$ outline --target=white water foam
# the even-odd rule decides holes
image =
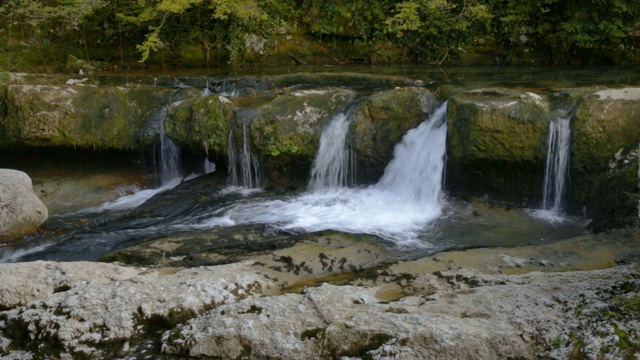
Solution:
[[[353,176],[354,169],[350,169],[350,165],[354,166],[355,162],[352,158],[352,153],[348,148],[346,141],[351,121],[348,113],[338,113],[333,119],[321,135],[318,153],[314,161],[309,184],[309,189],[315,191],[328,188],[330,189],[342,187],[349,185],[349,175]]]
[[[446,102],[433,115],[430,120],[423,122],[419,127],[408,132],[400,143],[396,147],[393,161],[388,165],[382,178],[377,184],[364,188],[340,188],[324,189],[285,200],[256,201],[237,204],[233,206],[222,216],[218,216],[201,221],[198,227],[225,223],[234,224],[251,223],[270,224],[277,228],[297,232],[310,232],[330,229],[352,233],[363,233],[376,235],[400,245],[430,246],[418,240],[419,235],[429,231],[429,223],[442,215],[441,183],[443,174],[447,127],[444,118],[446,111]]]
[[[204,159],[203,168],[204,174],[209,174],[215,172],[216,168],[216,164],[210,161],[205,157]]]
[[[108,211],[121,211],[136,208],[154,196],[160,193],[174,188],[181,183],[182,179],[178,177],[179,178],[174,178],[158,188],[141,190],[130,195],[122,196],[115,200],[107,202],[97,206],[84,209],[78,211],[67,215],[72,215],[86,213],[98,213]]]

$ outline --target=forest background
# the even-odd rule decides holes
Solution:
[[[0,0],[0,71],[61,71],[73,68],[73,63],[93,69],[118,70],[159,66],[172,67],[266,66],[293,63],[365,63],[376,64],[419,63],[445,65],[529,65],[599,65],[638,64],[640,60],[640,0],[547,0],[533,1],[511,0],[222,0]]]

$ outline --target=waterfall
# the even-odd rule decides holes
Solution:
[[[353,185],[354,181],[355,152],[348,148],[347,140],[351,119],[350,113],[343,112],[336,115],[329,124],[322,132],[318,151],[312,167],[310,181],[308,186],[310,190],[315,191]]]
[[[557,215],[563,212],[563,202],[569,178],[569,163],[570,141],[570,118],[561,118],[556,121],[551,121],[549,124],[548,146],[544,181],[543,198],[543,209]]]
[[[166,135],[165,126],[165,122],[168,110],[168,104],[154,113],[148,123],[148,131],[153,133],[158,134],[160,140],[159,147],[155,148],[153,160],[156,176],[156,181],[158,186],[164,186],[173,180],[182,176],[181,159],[181,155],[179,147]]]
[[[257,156],[251,152],[248,127],[245,122],[242,126],[242,143],[239,156],[238,155],[235,140],[235,130],[231,129],[229,136],[228,156],[229,172],[229,177],[230,185],[243,187],[252,189],[261,187],[261,168]]]
[[[387,166],[384,174],[376,186],[386,189],[394,193],[400,198],[430,205],[437,205],[442,186],[442,180],[444,172],[446,145],[446,135],[447,131],[446,118],[447,103],[446,102],[434,112],[430,121],[426,121],[407,133],[400,144],[396,145],[394,152],[394,159]]]
[[[209,160],[207,157],[204,157],[203,167],[203,171],[205,175],[208,174],[215,172],[216,168],[216,164],[210,161]]]
[[[354,188],[340,187],[338,179],[333,183],[338,186],[320,191],[310,191],[302,195],[284,200],[257,200],[235,204],[223,215],[217,214],[204,220],[196,226],[202,227],[217,226],[222,222],[230,224],[253,223],[270,224],[279,229],[297,232],[311,232],[329,229],[352,233],[364,233],[379,236],[400,245],[430,246],[418,238],[429,231],[430,223],[441,215],[441,194],[445,160],[447,127],[445,102],[431,117],[416,128],[409,131],[395,149],[394,158],[388,165],[382,178],[377,184],[368,187]],[[344,164],[344,156],[328,156],[338,163],[322,167],[316,164],[316,168],[341,168]],[[333,124],[337,127],[344,126],[341,122],[347,119],[340,116],[335,118]],[[336,180],[338,171],[317,170],[316,174],[336,174]],[[324,131],[328,136],[338,130],[328,128]],[[334,137],[333,143],[344,149],[343,142],[338,142]],[[325,156],[320,150],[318,156]],[[315,163],[325,163],[324,159]]]

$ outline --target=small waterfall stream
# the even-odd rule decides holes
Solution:
[[[446,118],[447,103],[446,102],[433,113],[430,121],[426,121],[407,133],[400,144],[396,145],[394,152],[394,158],[387,167],[383,176],[376,186],[395,192],[401,198],[411,201],[415,201],[432,206],[437,206],[442,187],[445,162],[447,125]]]
[[[335,116],[321,134],[319,148],[316,157],[314,161],[308,188],[313,191],[318,191],[322,189],[334,189],[339,187],[352,186],[355,182],[355,152],[349,148],[347,141],[351,119],[351,112],[341,112]]]
[[[159,134],[160,138],[159,159],[157,166],[158,178],[161,186],[169,183],[173,180],[182,176],[181,156],[180,149],[166,134],[166,133],[163,121]],[[166,109],[163,110],[166,117]]]
[[[229,182],[231,186],[240,187],[251,189],[259,188],[261,185],[261,169],[258,157],[251,151],[249,135],[249,128],[246,123],[242,123],[242,143],[239,147],[236,145],[235,136],[236,133],[234,129],[231,130],[229,136],[228,154],[229,174]],[[238,155],[238,149],[240,152]]]
[[[571,134],[570,123],[570,118],[561,118],[549,123],[548,147],[545,171],[542,208],[550,212],[555,215],[560,215],[563,211],[563,202],[569,180],[569,172],[570,138]]]

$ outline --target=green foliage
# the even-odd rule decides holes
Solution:
[[[213,43],[219,49],[223,49],[229,54],[229,62],[235,63],[240,55],[245,51],[245,35],[256,34],[270,39],[276,26],[280,24],[279,19],[279,13],[270,11],[274,9],[282,11],[282,5],[272,0],[267,1],[243,0],[156,0],[147,2],[143,1],[137,3],[138,7],[131,13],[118,13],[119,18],[129,23],[149,28],[145,38],[137,47],[141,54],[141,62],[146,61],[153,52],[167,48],[175,51],[181,42],[189,41],[201,43],[207,50],[207,57]]]
[[[549,62],[553,63],[569,61],[576,62],[587,62],[594,56],[605,58],[619,57],[632,58],[637,57],[640,44],[640,3],[633,0],[592,0],[580,2],[565,2],[557,0],[546,0],[535,2],[525,2],[514,0],[488,0],[491,11],[495,16],[492,27],[497,43],[504,47],[506,52],[517,49],[549,54]]]
[[[61,38],[81,27],[89,16],[106,5],[106,0],[12,0],[0,2],[0,70],[14,70],[31,54],[32,50],[45,44],[49,46],[51,42]]]
[[[409,60],[415,62],[444,63],[455,60],[474,47],[513,62],[524,59],[542,63],[637,63],[640,59],[640,3],[636,0],[598,0],[576,1],[544,0],[531,2],[513,0],[197,0],[0,0],[0,70],[10,70],[34,63],[51,63],[71,55],[90,61],[97,58],[104,61],[133,59],[154,63],[171,59],[180,59],[184,48],[201,53],[196,58],[210,65],[214,58],[234,65],[241,65],[246,59],[256,60],[278,49],[277,38],[280,34],[309,35],[310,40],[328,47],[330,51],[348,44],[345,54],[352,52],[354,57],[394,61]]]
[[[475,38],[486,33],[489,23],[493,16],[489,11],[487,6],[478,0],[464,1],[460,2],[447,0],[420,0],[416,1],[403,1],[397,4],[395,14],[385,21],[387,32],[396,36],[398,40],[403,42],[405,46],[412,48],[415,55],[424,60],[436,58],[437,63],[441,63],[450,59],[449,51],[452,47],[462,52],[465,46],[473,44]]]

